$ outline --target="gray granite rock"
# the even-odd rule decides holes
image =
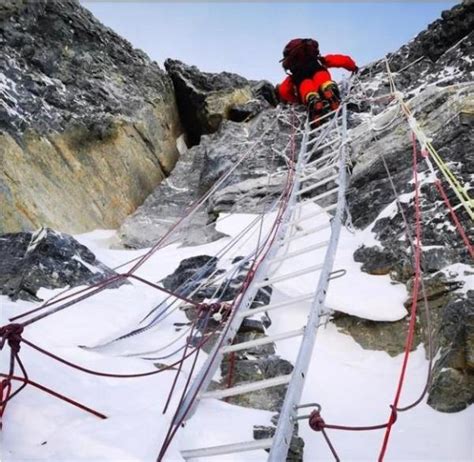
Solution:
[[[25,232],[0,235],[0,294],[9,296],[13,300],[21,299],[25,300],[38,301],[37,291],[41,288],[56,289],[68,286],[73,287],[88,283],[95,283],[117,274],[98,260],[88,248],[82,245],[71,236],[48,229],[41,229],[35,233]],[[115,283],[108,287],[116,287],[120,283]]]

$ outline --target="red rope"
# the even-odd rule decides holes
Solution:
[[[178,294],[165,288],[133,274],[126,274],[128,275],[123,275],[137,280],[158,290],[165,293],[186,303],[197,307],[198,303],[192,300]]]
[[[145,372],[141,373],[123,374],[108,373],[99,371],[95,371],[76,364],[56,355],[49,351],[44,349],[25,339],[23,339],[23,343],[43,354],[57,361],[74,369],[96,376],[116,378],[136,378],[150,376],[160,373],[173,368],[177,365],[181,363],[182,359],[154,371]],[[208,341],[210,337],[206,337],[198,346],[185,356],[184,360],[192,355],[196,350],[200,348]]]
[[[236,310],[243,296],[254,277],[256,271],[266,256],[272,244],[276,238],[277,232],[281,223],[281,219],[288,202],[295,173],[294,164],[296,152],[296,146],[295,139],[296,129],[293,123],[291,143],[291,163],[284,190],[282,196],[283,199],[279,208],[278,214],[269,232],[269,235],[262,247],[260,254],[264,255],[258,260],[259,255],[257,255],[246,276],[237,295],[230,307],[230,315],[224,331],[229,329],[231,321],[235,315]],[[165,454],[171,442],[194,402],[199,392],[199,388],[194,394],[187,408],[184,410],[183,417],[179,422],[174,422],[179,409],[178,407],[168,430],[157,458],[158,462],[162,461]],[[205,381],[206,375],[205,373],[202,379],[200,385]],[[217,354],[217,348],[214,353],[214,359]]]
[[[182,359],[177,370],[163,410],[164,415],[167,411],[170,403],[178,380],[179,375],[181,372],[184,361],[187,352],[189,347],[189,340],[187,340],[183,352]],[[197,304],[197,312],[196,317],[192,325],[188,339],[192,339],[194,332],[199,320],[200,320],[203,309],[204,304]],[[189,377],[192,374],[188,374]]]
[[[474,250],[472,245],[462,226],[458,217],[448,198],[440,180],[436,178],[435,185],[438,191],[450,213],[452,220],[454,223],[470,254],[470,255],[474,260]]]
[[[56,392],[55,391],[28,378],[16,376],[11,376],[9,379],[22,382],[26,385],[30,385],[42,391],[70,404],[81,409],[98,417],[102,419],[107,419],[107,416],[74,400]],[[0,373],[0,376],[7,377],[7,375]]]
[[[414,285],[412,295],[412,301],[410,313],[410,318],[402,366],[394,399],[392,405],[392,410],[384,437],[378,460],[382,462],[387,449],[392,427],[396,419],[396,412],[404,383],[409,356],[413,343],[415,331],[418,296],[420,286],[421,270],[421,238],[422,230],[418,175],[417,164],[417,157],[418,151],[414,132],[412,136],[413,156],[413,175],[415,191],[415,240],[414,245],[415,249],[414,260]]]
[[[3,426],[3,422],[2,420],[8,400],[10,399],[11,387],[11,377],[4,379],[0,381],[0,400],[1,398],[0,407],[0,428],[1,430]]]
[[[321,430],[323,431],[321,431],[326,442],[334,457],[336,461],[336,462],[340,462],[340,460],[341,460],[332,443],[329,438],[329,437],[324,429]]]
[[[235,352],[231,352],[229,356],[229,367],[227,379],[227,388],[228,388],[232,387],[233,383],[233,379],[235,367],[236,356]]]
[[[66,308],[86,299],[95,294],[101,291],[107,287],[107,286],[123,277],[119,275],[114,275],[112,277],[71,293],[62,297],[54,299],[54,297],[47,302],[43,304],[38,307],[18,315],[9,319],[12,322],[29,315],[37,312],[71,298],[84,292],[91,291],[91,293],[83,295],[77,299],[70,302],[62,307],[61,306],[57,308],[58,311],[63,308]],[[25,325],[33,322],[30,320],[26,322],[23,324]],[[57,311],[52,311],[51,314]],[[42,318],[38,318],[38,320]]]

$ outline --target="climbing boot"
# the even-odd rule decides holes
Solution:
[[[311,128],[314,128],[320,125],[320,120],[321,116],[327,113],[328,104],[323,101],[317,93],[312,93],[308,95],[307,100],[308,114],[308,118]]]
[[[321,98],[322,100],[327,102],[329,106],[329,111],[334,111],[338,109],[340,105],[341,101],[339,90],[336,83],[332,81],[329,81],[322,85],[320,90]]]

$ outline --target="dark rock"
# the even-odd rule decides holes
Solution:
[[[208,203],[207,208],[201,207],[188,222],[173,234],[172,238],[188,245],[202,244],[219,238],[223,235],[215,230],[214,223],[220,212],[230,212],[261,213],[263,209],[268,209],[283,190],[285,177],[284,172],[269,179],[267,174],[282,170],[286,160],[277,153],[283,152],[291,136],[291,127],[284,122],[284,117],[289,115],[289,111],[282,114],[277,110],[271,109],[264,111],[247,123],[237,123],[225,120],[215,134],[203,136],[200,143],[181,155],[180,159],[167,181],[161,183],[136,212],[129,216],[120,229],[120,236],[124,244],[129,247],[148,247],[152,245],[166,233],[174,222],[183,217],[190,204],[202,197],[223,175],[239,161],[243,155],[247,155],[245,162],[240,162],[224,184]]]
[[[218,260],[218,258],[204,255],[183,259],[176,270],[161,281],[164,287],[169,290],[174,292],[178,291],[184,295],[191,293],[200,285],[202,281],[211,275],[215,270]]]
[[[219,127],[222,121],[228,117],[228,112],[232,106],[245,103],[252,99],[251,82],[238,75],[226,72],[217,74],[201,72],[197,67],[187,65],[179,61],[168,59],[165,63],[165,67],[173,82],[181,119],[186,131],[190,146],[198,144],[202,134],[214,133]]]
[[[393,255],[381,248],[377,247],[369,247],[363,246],[358,248],[354,254],[354,261],[363,263],[361,270],[370,274],[377,275],[383,275],[391,272],[396,261]]]
[[[235,122],[244,122],[250,120],[264,110],[271,106],[264,101],[255,99],[256,100],[251,100],[244,104],[236,105],[230,108],[228,114],[228,119]]]
[[[148,101],[172,98],[172,83],[163,71],[143,53],[133,48],[131,44],[96,20],[89,11],[82,7],[78,1],[36,0],[32,2],[12,1],[1,12],[0,42],[4,59],[0,59],[0,68],[6,79],[5,96],[13,98],[16,102],[15,111],[10,113],[8,119],[1,121],[0,128],[11,134],[15,139],[27,126],[41,133],[64,130],[71,118],[81,119],[87,125],[105,113],[135,116],[138,108]],[[49,94],[43,99],[46,88]]]
[[[458,369],[445,367],[444,369],[435,372],[432,383],[430,387],[429,395],[427,403],[436,410],[450,413],[462,411],[467,407],[474,402],[474,395],[472,390],[474,389],[474,373],[464,373]]]
[[[253,94],[258,98],[269,103],[272,106],[277,106],[279,101],[277,96],[275,87],[270,82],[266,81],[260,81],[252,88]]]
[[[116,273],[96,259],[92,252],[69,235],[56,232],[50,229],[41,229],[35,233],[26,232],[0,235],[0,287],[2,295],[7,295],[13,300],[19,299],[37,301],[41,300],[35,295],[40,288],[55,289],[68,286],[73,287],[85,284],[92,284],[106,279],[116,274]],[[121,283],[113,283],[109,287],[117,287]]]
[[[431,248],[424,250],[422,257],[422,266],[424,271],[429,272],[435,272],[440,270],[451,264],[458,262],[460,258],[459,252],[451,248],[441,247]]]
[[[296,427],[290,443],[289,451],[286,460],[288,462],[303,462],[304,440],[296,435],[298,431]],[[253,436],[255,440],[266,439],[272,438],[275,433],[275,427],[265,426],[259,426],[255,425],[253,432]]]
[[[265,332],[265,328],[262,322],[257,320],[247,319],[248,318],[244,319],[240,328],[239,331],[240,332],[244,333],[249,332],[256,332],[264,334]]]
[[[342,313],[336,312],[332,320],[341,332],[351,335],[356,342],[363,348],[369,350],[385,351],[391,356],[396,356],[404,352],[406,341],[406,335],[408,324],[408,318],[393,322],[385,322],[371,321]],[[420,329],[417,329],[412,350],[416,349],[422,339],[420,335]]]
[[[446,306],[441,316],[439,328],[439,336],[440,358],[436,363],[433,373],[433,378],[430,386],[428,404],[441,412],[457,412],[464,409],[474,402],[474,291],[469,291],[464,299],[452,299]]]
[[[276,356],[270,356],[259,359],[254,359],[238,358],[234,360],[232,376],[232,384],[235,385],[273,378],[278,376],[290,374],[294,367],[287,361]],[[227,402],[241,406],[273,411],[279,411],[283,403],[287,386],[283,385],[227,398]],[[229,376],[230,362],[227,357],[222,363],[221,370],[223,381],[221,384],[215,385],[219,388],[227,386]]]

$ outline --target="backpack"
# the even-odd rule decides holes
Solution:
[[[312,39],[292,39],[285,47],[283,51],[283,59],[281,60],[283,68],[288,72],[288,71],[292,74],[299,74],[301,70],[308,67],[308,65],[319,63],[319,45],[317,41]]]

